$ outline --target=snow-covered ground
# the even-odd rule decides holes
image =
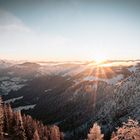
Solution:
[[[19,96],[21,97],[14,98],[4,101],[6,103],[11,103],[12,101],[12,103],[16,101],[17,100],[19,100],[23,98],[23,96]]]
[[[33,105],[21,106],[20,106],[16,108],[14,108],[14,111],[18,111],[25,110],[32,109],[37,105],[35,104]]]
[[[0,69],[4,69],[10,67],[14,65],[14,63],[9,61],[4,60],[0,60]]]
[[[137,68],[135,64],[134,66],[133,66],[127,69],[131,72],[136,72]]]
[[[104,79],[106,78],[100,78],[93,76],[88,76],[83,79],[85,81],[103,81],[108,83],[109,84],[115,84],[120,81],[124,78],[123,74],[120,74],[114,77],[109,79],[110,78],[106,79],[108,78]]]
[[[10,79],[8,76],[3,76],[5,77],[0,77],[0,81],[2,81]]]
[[[16,91],[20,89],[26,85],[25,82],[28,80],[24,79],[23,79],[19,77],[15,77],[11,78],[7,76],[2,76],[4,77],[0,77],[0,89],[2,92],[2,94],[6,94],[5,95],[9,93],[9,92],[13,90],[14,91]]]
[[[52,89],[46,89],[44,92],[46,93],[50,91],[52,91]]]
[[[19,84],[15,82],[11,81],[2,81],[1,86],[0,84],[0,88],[4,94],[8,94],[11,90],[16,91],[20,89],[26,85],[22,84]]]

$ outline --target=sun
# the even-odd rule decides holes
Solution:
[[[95,55],[94,58],[95,62],[98,64],[103,62],[107,60],[107,56],[106,58],[105,54],[103,54],[99,53]]]
[[[105,61],[105,59],[99,58],[95,58],[95,62],[97,63],[101,63],[101,62]]]

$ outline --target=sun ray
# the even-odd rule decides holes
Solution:
[[[97,96],[98,92],[98,87],[99,83],[102,79],[105,80],[112,78],[116,73],[115,73],[111,67],[112,66],[104,67],[103,66],[98,64],[99,65],[95,65],[91,66],[91,67],[88,72],[88,76],[91,76],[95,78],[93,78],[93,82],[95,89],[94,87],[93,101],[94,105],[93,103],[93,107],[97,106],[96,105]]]

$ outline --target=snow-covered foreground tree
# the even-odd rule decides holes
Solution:
[[[42,122],[34,120],[33,120],[31,116],[29,116],[21,115],[21,112],[14,112],[11,107],[12,106],[8,105],[2,104],[2,101],[0,97],[0,140],[37,140],[60,140],[64,139],[61,137],[63,136],[60,132],[59,127],[55,126],[46,126],[42,124]]]
[[[3,139],[3,125],[4,121],[3,110],[2,103],[2,99],[0,97],[0,139]]]
[[[123,126],[117,129],[117,131],[112,133],[112,135],[111,140],[140,140],[140,126],[138,122],[131,119],[130,120],[129,118],[127,123],[123,123]],[[90,130],[90,133],[88,135],[88,140],[103,140],[103,136],[105,135],[101,134],[101,129],[100,127],[96,122]]]
[[[90,130],[90,133],[88,135],[88,140],[103,140],[103,136],[105,135],[101,134],[101,128],[100,127],[96,122]]]
[[[135,121],[131,119],[129,119],[127,123],[123,123],[123,126],[120,128],[118,128],[117,132],[112,134],[112,139],[110,140],[140,140],[140,127],[137,121]]]

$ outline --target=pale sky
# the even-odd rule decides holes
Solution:
[[[140,59],[140,0],[39,0],[0,0],[0,59],[6,59],[47,60],[51,61],[56,60],[93,60],[99,57],[107,59]]]

